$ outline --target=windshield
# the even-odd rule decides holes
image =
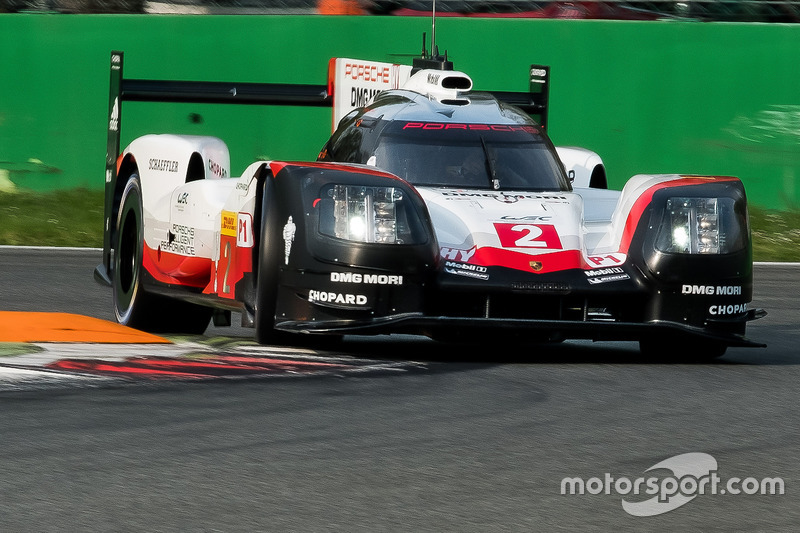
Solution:
[[[403,122],[392,124],[383,134],[375,151],[375,165],[391,172],[415,185],[490,189],[543,190],[568,190],[569,186],[557,158],[534,126],[520,125],[447,124]]]

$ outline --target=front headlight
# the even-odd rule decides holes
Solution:
[[[746,229],[746,220],[735,212],[735,202],[733,198],[672,197],[667,199],[662,221],[656,240],[656,249],[662,252],[680,254],[724,254],[740,250],[744,247],[744,233]]]
[[[334,201],[334,236],[342,239],[365,242],[386,243],[393,243],[397,242],[396,202],[402,200],[403,196],[402,191],[392,187],[376,187],[335,185],[329,192]]]
[[[406,205],[404,191],[396,187],[350,185],[335,184],[325,187],[321,194],[322,206],[320,222],[321,233],[341,239],[357,242],[387,244],[415,244],[424,241],[422,230],[415,216],[409,216],[410,205]]]

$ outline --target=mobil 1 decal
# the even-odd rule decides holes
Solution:
[[[592,285],[622,281],[630,279],[630,276],[624,271],[622,267],[608,267],[584,271],[588,282]]]
[[[446,261],[444,270],[446,273],[468,277],[483,280],[488,280],[489,276],[487,267],[483,266],[457,262],[453,261]]]
[[[476,245],[467,250],[445,247],[440,247],[440,256],[445,260],[444,269],[445,273],[485,280],[489,279],[488,269],[483,266],[469,264],[469,261],[478,249]]]

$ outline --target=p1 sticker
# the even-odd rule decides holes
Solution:
[[[237,222],[237,246],[241,248],[249,248],[254,246],[254,242],[252,223],[252,216],[248,213],[238,213]]]
[[[592,268],[611,267],[621,265],[625,262],[627,258],[626,254],[617,252],[609,254],[592,256],[587,256],[587,264]]]

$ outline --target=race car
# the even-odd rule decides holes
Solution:
[[[119,323],[152,331],[203,332],[213,315],[215,324],[230,324],[231,311],[239,312],[260,343],[286,342],[306,334],[324,335],[410,333],[446,340],[478,340],[500,336],[525,342],[556,342],[566,339],[633,340],[650,356],[680,351],[701,358],[720,356],[728,346],[763,346],[745,337],[746,323],[765,314],[752,307],[752,256],[745,190],[739,178],[685,175],[636,175],[619,191],[606,189],[605,168],[598,154],[579,148],[555,148],[545,132],[548,69],[532,66],[531,85],[538,91],[529,107],[543,117],[539,119],[491,94],[474,91],[471,78],[432,50],[409,66],[338,58],[330,62],[332,84],[320,87],[190,84],[123,79],[121,52],[113,52],[106,182],[106,220],[103,262],[94,277],[113,288],[114,312]],[[229,149],[219,138],[164,134],[140,136],[119,152],[121,102],[126,99],[227,102],[235,96],[245,103],[333,105],[335,130],[313,162],[256,161],[238,177],[231,175]]]

